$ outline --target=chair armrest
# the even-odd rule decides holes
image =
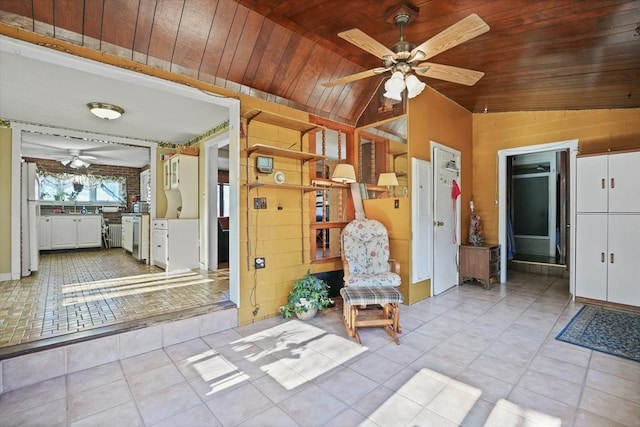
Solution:
[[[389,265],[389,271],[390,271],[399,275],[400,273],[400,265],[398,261],[391,259],[388,261]]]

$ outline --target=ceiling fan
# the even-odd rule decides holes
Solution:
[[[72,168],[88,167],[91,164],[85,160],[94,160],[98,159],[94,156],[88,155],[82,155],[80,151],[81,150],[71,149],[69,151],[69,156],[59,161],[65,166],[68,166]]]
[[[393,22],[400,30],[400,40],[389,49],[362,31],[356,28],[339,33],[338,36],[382,60],[383,66],[351,75],[323,84],[326,88],[347,83],[381,74],[391,70],[392,76],[385,84],[385,96],[392,99],[401,100],[401,92],[407,88],[409,98],[415,97],[423,90],[426,85],[410,72],[421,76],[438,79],[470,86],[474,85],[484,74],[483,72],[428,62],[423,62],[434,56],[484,33],[491,29],[477,14],[472,14],[452,25],[421,44],[416,46],[404,39],[404,27],[417,15],[416,11],[408,6],[401,6],[393,16]]]

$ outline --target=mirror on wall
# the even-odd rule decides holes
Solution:
[[[390,197],[406,196],[408,192],[408,184],[407,173],[409,169],[408,165],[407,144],[407,123],[405,116],[358,129],[358,168],[357,173],[359,182],[376,185],[380,173],[395,172],[398,182],[398,186],[391,189]]]

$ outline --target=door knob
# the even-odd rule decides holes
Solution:
[[[442,221],[434,221],[434,226],[444,226],[444,222]]]

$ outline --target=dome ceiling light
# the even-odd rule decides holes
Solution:
[[[87,106],[91,113],[100,118],[106,120],[114,120],[120,117],[125,111],[122,107],[112,104],[108,103],[96,102],[91,102],[87,104]]]

